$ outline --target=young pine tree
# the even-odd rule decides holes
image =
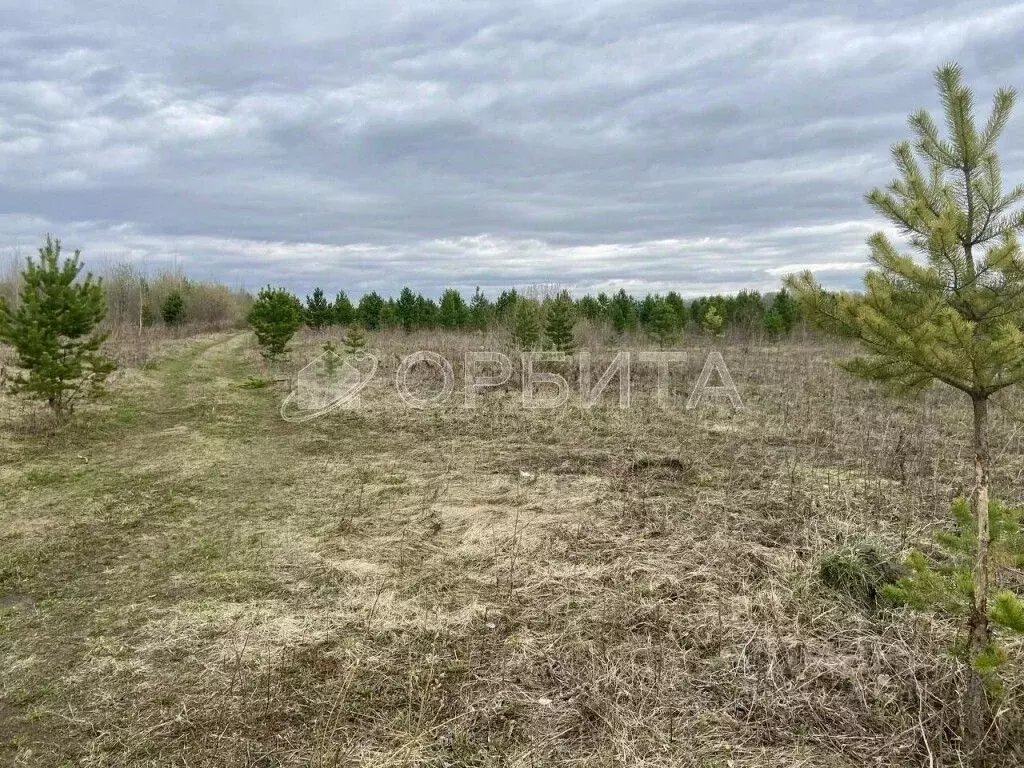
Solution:
[[[962,83],[960,66],[950,63],[935,73],[949,135],[942,136],[934,119],[924,110],[911,115],[909,122],[915,141],[897,143],[892,151],[899,177],[886,188],[870,191],[866,201],[906,236],[918,259],[899,251],[883,232],[868,240],[873,268],[866,274],[864,294],[827,295],[808,273],[787,281],[811,320],[819,326],[860,341],[867,353],[842,363],[846,369],[863,378],[884,382],[896,391],[915,392],[937,380],[962,392],[971,404],[973,420],[974,487],[970,507],[976,544],[969,585],[971,608],[967,620],[967,651],[973,667],[964,701],[964,734],[966,746],[976,754],[991,719],[984,682],[977,668],[989,653],[991,580],[989,404],[995,394],[1024,380],[1024,262],[1016,234],[1024,225],[1024,213],[1016,207],[1024,198],[1024,184],[1004,192],[995,145],[1008,122],[1016,94],[1011,88],[996,92],[992,112],[983,126],[975,122],[972,91]]]
[[[725,317],[727,324],[731,327],[737,327],[749,332],[761,329],[764,323],[764,319],[767,309],[763,298],[758,291],[744,290],[734,296],[726,298],[727,311]]]
[[[418,326],[417,308],[418,310],[417,297],[409,287],[403,287],[397,300],[395,306],[395,310],[396,318],[406,332],[410,332]]]
[[[84,394],[99,395],[106,378],[116,365],[99,353],[107,334],[95,331],[107,312],[102,282],[88,273],[82,281],[77,279],[82,269],[79,250],[71,258],[62,260],[60,241],[47,236],[46,245],[39,249],[38,262],[29,258],[21,275],[20,303],[15,311],[0,296],[0,341],[15,348],[20,372],[6,382],[10,392],[45,402],[58,416],[69,414],[78,398]]]
[[[540,324],[537,305],[531,300],[520,297],[516,302],[512,320],[512,335],[514,344],[520,349],[527,350],[534,348],[538,343],[540,336]]]
[[[366,328],[372,330],[377,330],[382,326],[384,318],[384,312],[385,302],[379,294],[375,291],[364,295],[360,300],[356,312],[356,319]]]
[[[787,290],[783,287],[773,298],[763,319],[764,328],[772,339],[777,339],[789,334],[793,329],[799,318],[799,307],[797,303]]]
[[[342,341],[345,352],[349,355],[356,355],[364,349],[366,344],[365,336],[359,325],[351,325],[348,329]]]
[[[571,354],[575,351],[576,345],[573,334],[575,321],[573,301],[567,292],[563,292],[551,302],[548,308],[545,326],[545,337],[548,345],[557,351],[566,354]]]
[[[304,316],[306,324],[311,328],[315,330],[320,330],[331,324],[333,309],[329,302],[328,302],[322,289],[318,287],[314,289],[312,296],[307,296],[304,311]]]
[[[470,303],[469,312],[469,321],[471,326],[477,330],[485,330],[490,324],[493,312],[492,306],[490,302],[483,293],[478,286],[475,290],[474,295]]]
[[[613,329],[620,334],[636,329],[638,322],[635,302],[622,288],[618,293],[610,299],[608,306]]]
[[[665,297],[665,302],[673,312],[677,319],[677,327],[681,330],[685,327],[688,316],[686,305],[680,295],[674,291],[670,291]]]
[[[332,323],[346,326],[354,322],[356,315],[356,310],[347,296],[344,291],[339,291],[332,306]]]
[[[576,302],[576,308],[577,316],[586,320],[596,323],[606,318],[606,308],[596,298],[589,295],[585,295]]]
[[[457,289],[446,289],[443,294],[439,303],[438,322],[442,327],[455,329],[463,327],[467,321],[469,313],[467,305]]]
[[[702,330],[709,335],[716,337],[722,334],[724,327],[724,318],[722,313],[716,304],[711,304],[704,312],[700,321]]]
[[[273,361],[285,355],[287,351],[287,345],[303,322],[303,308],[300,300],[286,289],[267,287],[261,289],[248,314],[248,321],[255,333],[263,355],[267,360]]]
[[[182,325],[185,320],[185,303],[183,295],[180,291],[176,290],[168,294],[161,305],[161,316],[166,326],[175,327]]]
[[[648,320],[648,329],[652,336],[658,341],[659,347],[663,349],[676,341],[679,336],[679,316],[670,304],[665,299],[657,298],[651,308]]]
[[[322,358],[327,381],[330,383],[336,383],[341,362],[341,358],[335,345],[332,341],[328,340],[322,344]]]
[[[521,297],[515,288],[502,291],[493,304],[493,309],[495,317],[499,319],[506,319],[512,316]]]
[[[436,327],[438,320],[438,314],[439,310],[437,305],[433,300],[417,294],[416,299],[416,305],[415,316],[418,327],[429,329]]]
[[[383,301],[381,311],[379,328],[385,328],[392,327],[398,324],[395,301],[392,297]]]
[[[966,499],[958,499],[953,506],[954,529],[939,532],[936,536],[939,557],[928,557],[920,551],[914,550],[907,559],[907,574],[897,581],[885,587],[884,592],[889,598],[919,610],[939,610],[967,622],[974,610],[974,571],[978,550],[977,528],[972,511]],[[995,582],[1012,583],[1009,578],[1012,570],[1024,568],[1024,537],[1021,530],[1020,510],[1009,508],[992,499],[989,503],[989,557]],[[1017,594],[1007,588],[993,593],[989,615],[992,624],[1002,631],[1024,635],[1024,606]],[[1006,650],[994,639],[973,662],[991,694],[999,695],[1001,686],[997,675],[999,667],[1006,659]]]

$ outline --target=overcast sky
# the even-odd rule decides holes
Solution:
[[[893,176],[888,147],[908,134],[905,117],[917,107],[938,108],[931,72],[945,60],[960,61],[984,111],[997,85],[1024,86],[1024,3],[928,2],[681,2],[674,0],[500,2],[496,0],[310,0],[17,2],[0,0],[0,251],[32,253],[48,230],[82,251],[90,268],[130,258],[152,273],[175,261],[190,274],[252,288],[272,281],[306,294],[317,283],[330,291],[395,293],[404,284],[435,296],[447,285],[493,293],[511,285],[554,282],[574,290],[680,291],[686,295],[746,288],[773,289],[788,271],[811,266],[826,285],[857,285],[864,268],[867,236],[883,224],[863,202],[863,193]],[[1024,180],[1023,104],[1001,143],[1007,182]]]

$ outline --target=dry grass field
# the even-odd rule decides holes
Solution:
[[[894,559],[946,523],[950,500],[965,490],[970,413],[956,396],[936,390],[917,402],[890,400],[829,365],[841,350],[808,340],[768,346],[727,343],[721,350],[747,407],[735,412],[726,402],[689,412],[682,407],[708,352],[695,346],[673,374],[673,406],[658,408],[640,376],[634,405],[529,411],[513,386],[483,394],[480,407],[409,410],[394,395],[393,372],[401,354],[424,347],[454,358],[483,338],[370,336],[384,359],[359,408],[292,425],[278,415],[284,389],[249,378],[267,375],[249,334],[236,332],[162,342],[146,362],[117,372],[108,399],[84,408],[70,425],[54,430],[19,404],[0,400],[0,762],[18,766],[177,766],[217,768],[291,766],[957,766],[959,668],[948,652],[958,628],[939,619],[871,607],[827,590],[817,575],[822,554],[869,541]],[[1013,416],[1024,403],[1005,398],[994,423],[997,496],[1024,502],[1024,440]],[[1024,671],[1010,665],[1004,704],[989,739],[993,766],[1024,762]],[[307,335],[293,352],[293,369],[317,353],[321,340]]]

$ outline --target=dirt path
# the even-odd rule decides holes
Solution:
[[[207,699],[239,672],[226,662],[237,654],[254,654],[275,670],[282,662],[281,652],[316,646],[328,636],[356,628],[365,635],[368,620],[381,628],[414,627],[416,631],[474,619],[481,584],[462,581],[452,563],[462,560],[469,515],[481,509],[472,494],[462,494],[454,459],[438,466],[436,446],[369,419],[345,413],[304,427],[288,424],[277,413],[280,392],[243,386],[260,368],[247,334],[228,334],[182,342],[155,364],[123,376],[107,405],[84,415],[78,425],[28,450],[4,490],[4,545],[0,569],[7,632],[1,641],[5,710],[13,724],[12,750],[33,765],[102,760],[111,749],[120,756],[111,764],[135,764],[152,747],[174,755],[191,727],[167,725],[205,701],[204,718],[220,711]],[[504,479],[487,481],[494,503],[516,490]],[[142,738],[168,729],[182,731],[169,740]],[[476,537],[468,543],[471,558],[485,556]],[[487,546],[494,548],[505,534],[492,531]],[[472,520],[480,533],[494,525]],[[246,747],[243,738],[222,755]]]

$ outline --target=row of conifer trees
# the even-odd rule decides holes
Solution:
[[[446,289],[437,302],[406,287],[394,298],[384,298],[376,292],[367,293],[354,302],[342,291],[330,302],[322,289],[316,288],[302,306],[304,323],[315,329],[335,325],[360,325],[370,330],[394,327],[409,331],[434,328],[484,330],[498,324],[527,329],[532,318],[542,325],[551,313],[562,314],[571,322],[586,321],[597,325],[606,324],[619,333],[643,331],[666,343],[676,339],[686,327],[717,335],[729,329],[766,333],[776,338],[790,333],[800,320],[799,306],[785,289],[770,295],[748,290],[729,296],[718,295],[685,300],[675,291],[638,299],[621,290],[615,294],[599,293],[574,299],[565,291],[546,296],[530,296],[513,289],[503,291],[492,301],[478,287],[468,302],[457,289]]]

